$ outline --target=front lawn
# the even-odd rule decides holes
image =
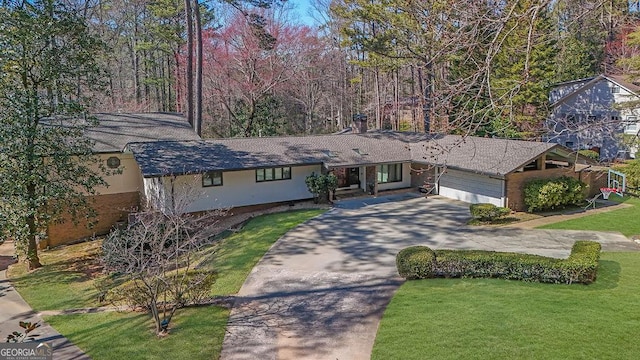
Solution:
[[[116,312],[50,316],[45,320],[94,359],[152,359],[161,358],[184,359],[218,359],[230,310],[214,306],[179,309],[172,323],[170,335],[164,338],[157,338],[153,331],[152,322],[148,314]],[[24,273],[22,265],[14,266],[10,273],[11,279],[27,302],[38,310],[53,309],[58,310],[91,306],[97,306],[97,293],[93,282],[99,278],[97,271],[100,242],[95,241],[66,247],[42,253],[41,259],[44,264],[42,268],[28,274]],[[224,237],[202,253],[202,265],[216,271],[219,276],[211,291],[212,295],[233,295],[240,289],[250,271],[275,241],[292,228],[305,221],[320,214],[326,210],[302,210],[261,216],[251,220],[239,232]]]
[[[22,297],[37,311],[92,307],[97,305],[98,292],[93,282],[101,276],[101,268],[99,264],[99,256],[101,241],[91,241],[84,243],[62,247],[51,251],[41,251],[39,255],[43,267],[28,274],[23,263],[15,264],[9,267],[7,274]]]
[[[152,324],[148,315],[139,313],[118,313],[114,312],[87,314],[48,316],[44,319],[57,330],[86,352],[93,360],[133,359],[217,359],[221,350],[229,310],[218,307],[211,306],[181,309],[172,323],[170,335],[161,339],[155,336]]]
[[[435,279],[408,281],[402,285],[385,311],[374,346],[372,359],[625,359],[636,359],[640,351],[637,335],[640,331],[640,317],[637,306],[639,300],[637,287],[640,282],[640,253],[602,253],[597,281],[590,285],[556,285],[492,279]]]
[[[586,216],[561,222],[545,225],[538,228],[543,229],[556,229],[579,230],[604,231],[615,231],[620,232],[628,237],[635,235],[640,235],[640,199],[636,198],[627,198],[621,199],[615,195],[611,195],[610,200],[618,201],[622,201],[633,206],[627,208],[606,212]]]

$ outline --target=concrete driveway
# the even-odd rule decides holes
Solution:
[[[567,257],[575,240],[595,240],[601,242],[605,251],[625,250],[640,250],[634,242],[619,234],[571,231],[467,228],[464,224],[469,216],[467,204],[440,199],[419,197],[414,194],[401,194],[371,199],[342,201],[333,209],[299,226],[280,239],[253,270],[240,291],[239,296],[232,310],[222,352],[222,359],[335,359],[346,360],[369,359],[379,322],[385,308],[402,280],[398,277],[395,266],[395,256],[399,250],[407,246],[421,244],[437,249],[478,249],[521,252],[558,257]]]

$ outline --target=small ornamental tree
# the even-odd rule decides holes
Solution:
[[[172,188],[170,203],[150,201],[158,207],[138,214],[126,229],[113,231],[104,241],[102,246],[103,254],[102,259],[106,269],[120,278],[118,283],[125,282],[123,286],[102,290],[115,295],[115,302],[123,301],[131,305],[141,306],[151,313],[157,335],[166,334],[171,321],[178,308],[197,303],[208,294],[215,279],[215,274],[197,270],[194,256],[199,249],[211,243],[214,233],[212,229],[223,212],[217,211],[200,214],[190,214],[185,211],[191,202],[184,199],[193,198],[185,195],[191,191],[193,184],[187,184],[181,189]]]
[[[337,178],[334,174],[318,175],[313,173],[305,178],[305,182],[309,191],[314,195],[314,202],[318,203],[320,198],[326,200],[329,193],[335,191],[338,182]]]

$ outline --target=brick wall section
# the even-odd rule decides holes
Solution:
[[[366,169],[366,187],[365,191],[368,192],[370,191],[369,186],[369,184],[373,183],[374,185],[374,195],[377,195],[378,190],[377,177],[377,173],[376,166],[367,166]]]
[[[73,223],[70,217],[66,216],[63,222],[49,225],[48,232],[48,237],[45,241],[41,241],[39,245],[40,248],[52,247],[64,244],[74,243],[82,239],[96,235],[102,235],[108,233],[118,221],[126,221],[128,215],[131,210],[139,207],[140,203],[140,196],[138,192],[124,193],[92,196],[89,200],[97,214],[96,223],[92,228],[87,228],[87,220],[80,220],[77,225]]]
[[[589,185],[587,197],[591,197],[600,192],[600,188],[606,186],[607,182],[607,173],[598,171],[588,171],[576,172],[571,169],[564,169],[556,168],[552,169],[512,173],[506,176],[507,202],[509,208],[518,211],[526,211],[526,206],[524,203],[524,187],[529,181],[537,179],[552,179],[564,176],[572,177],[580,180]]]

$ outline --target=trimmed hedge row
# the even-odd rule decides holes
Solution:
[[[566,259],[559,259],[527,254],[473,250],[442,250],[434,251],[425,246],[415,246],[404,249],[398,253],[396,260],[397,268],[400,275],[406,279],[447,278],[496,278],[534,282],[553,283],[580,283],[587,284],[595,282],[601,246],[598,242],[588,241],[577,241],[573,246],[570,256]]]

